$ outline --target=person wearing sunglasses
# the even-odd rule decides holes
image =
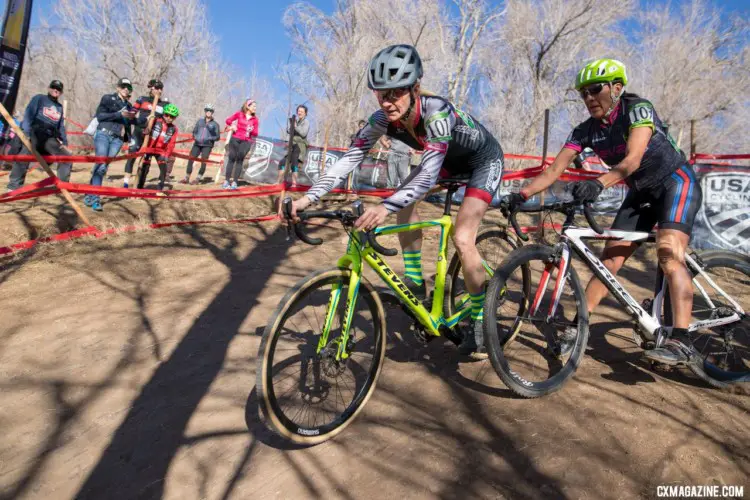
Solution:
[[[500,183],[504,159],[501,145],[480,122],[445,99],[420,90],[420,82],[423,75],[422,61],[416,49],[409,45],[393,45],[382,50],[371,60],[368,71],[368,87],[374,91],[380,108],[370,117],[366,126],[358,132],[344,156],[321,176],[303,197],[294,202],[293,216],[345,181],[349,173],[362,164],[366,154],[384,134],[424,153],[420,165],[414,169],[395,193],[378,205],[369,207],[356,223],[356,229],[370,230],[384,223],[388,215],[395,213],[399,224],[420,221],[414,206],[437,182],[442,170],[449,177],[461,176],[467,180],[465,196],[457,215],[453,241],[462,260],[465,281],[472,301],[471,321],[459,352],[474,359],[483,359],[487,357],[483,344],[482,313],[484,299],[485,271],[475,243],[478,227]],[[405,282],[412,292],[421,299],[426,295],[421,258],[422,239],[421,232],[398,233],[406,267]]]
[[[657,251],[659,264],[666,277],[670,291],[674,321],[672,335],[663,348],[646,351],[648,359],[671,365],[685,364],[697,359],[687,328],[691,318],[693,293],[691,276],[683,260],[694,222],[702,200],[701,187],[683,152],[677,147],[650,101],[624,90],[628,82],[625,65],[615,59],[598,59],[584,66],[576,76],[575,86],[591,117],[574,129],[551,166],[518,193],[509,196],[511,204],[518,204],[549,187],[584,148],[590,148],[612,168],[596,179],[573,183],[572,192],[577,201],[594,202],[603,190],[622,181],[627,183],[629,191],[611,226],[613,230],[650,232],[658,222]],[[605,247],[601,261],[615,275],[638,247],[638,243],[623,241],[610,241]],[[606,286],[593,277],[586,289],[589,315],[608,293]],[[575,332],[567,332],[568,340],[574,339]],[[564,350],[568,346],[563,338]]]

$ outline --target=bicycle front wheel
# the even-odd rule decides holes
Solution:
[[[350,281],[351,270],[334,268],[317,272],[298,283],[285,296],[265,329],[259,351],[259,362],[256,386],[262,411],[270,427],[280,435],[296,443],[311,445],[327,440],[339,433],[351,423],[372,394],[383,362],[386,344],[386,334],[383,306],[373,286],[363,278],[360,284],[356,303],[352,304],[353,314],[346,350],[348,357],[339,360],[336,355],[341,338],[341,330],[346,312],[346,299]],[[334,292],[340,295],[330,329],[327,345],[319,345],[329,303]]]
[[[485,340],[492,366],[508,388],[522,397],[535,398],[557,391],[576,371],[584,355],[588,337],[588,318],[585,294],[577,274],[571,265],[558,284],[557,266],[554,262],[554,248],[542,245],[526,245],[512,252],[497,270],[488,285],[484,313]],[[560,292],[560,299],[552,318],[547,319],[555,292]]]

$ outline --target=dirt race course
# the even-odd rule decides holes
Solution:
[[[328,244],[316,248],[287,242],[285,230],[276,223],[189,226],[43,246],[34,251],[0,260],[0,388],[0,494],[3,498],[80,499],[369,498],[655,498],[657,485],[729,484],[750,487],[749,396],[710,389],[684,372],[654,373],[640,360],[640,352],[630,341],[629,321],[617,304],[608,299],[594,315],[588,354],[573,381],[555,395],[532,401],[517,399],[504,388],[488,363],[461,363],[453,345],[437,341],[419,348],[407,333],[408,322],[401,311],[388,309],[389,347],[377,390],[357,421],[334,440],[312,448],[292,448],[265,429],[259,417],[255,390],[256,356],[263,327],[288,287],[308,273],[332,262],[344,249],[344,234],[335,228],[317,230]],[[268,200],[247,200],[215,205],[125,200],[108,204],[98,221],[112,224],[209,216],[262,215],[269,212]],[[57,196],[2,207],[2,246],[42,234],[62,212]],[[641,299],[647,296],[655,261],[642,249],[622,280]],[[423,216],[437,212],[423,205]]]

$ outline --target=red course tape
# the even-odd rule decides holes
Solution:
[[[152,229],[156,229],[177,226],[208,224],[245,223],[254,223],[274,220],[279,218],[277,215],[268,215],[254,218],[249,218],[225,220],[185,221],[181,221],[162,223],[156,223],[143,226],[138,226],[132,225],[119,228],[112,228],[104,231],[100,231],[92,226],[77,230],[71,231],[50,237],[27,241],[19,243],[6,247],[0,247],[0,255],[5,255],[32,248],[39,244],[63,241],[81,238],[87,236],[99,238],[109,235],[120,233],[137,231],[145,228]]]

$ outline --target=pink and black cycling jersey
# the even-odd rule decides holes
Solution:
[[[580,153],[584,148],[591,148],[607,165],[614,166],[625,158],[628,138],[631,130],[640,127],[648,127],[652,129],[652,135],[638,169],[625,180],[634,189],[646,189],[654,186],[687,163],[684,153],[678,148],[649,101],[639,97],[626,95],[620,101],[606,121],[590,118],[577,126],[568,137],[564,147]]]
[[[478,121],[468,114],[458,109],[445,98],[434,96],[420,96],[407,120],[410,125],[410,131],[401,122],[395,123],[388,122],[384,110],[379,110],[370,117],[366,126],[355,136],[349,149],[341,159],[323,174],[306,194],[314,202],[344,182],[350,172],[362,163],[366,154],[384,134],[424,153],[420,164],[397,191],[383,202],[389,212],[395,212],[412,204],[423,197],[437,182],[442,170],[444,176],[470,176],[466,192],[466,197],[476,197],[490,202],[499,185],[503,167],[503,153],[499,143]]]

